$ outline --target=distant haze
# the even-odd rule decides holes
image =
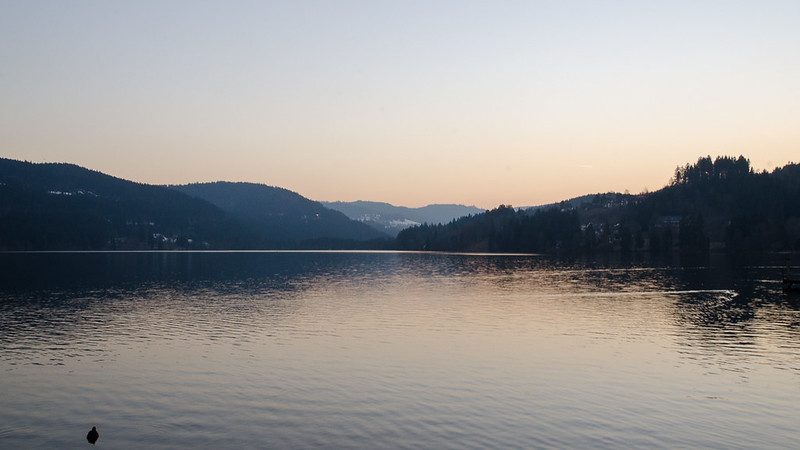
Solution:
[[[485,210],[473,206],[457,205],[430,205],[416,208],[400,207],[380,202],[357,201],[355,202],[323,202],[323,206],[342,212],[349,218],[366,224],[393,237],[402,230],[409,227],[422,224],[446,224],[455,219],[470,215],[483,213]]]
[[[449,1],[154,2],[0,1],[0,156],[37,162],[69,162],[147,184],[177,184],[223,180],[253,182],[283,187],[318,201],[376,200],[411,207],[433,204],[461,204],[492,208],[500,204],[540,205],[591,193],[655,190],[667,184],[675,168],[707,155],[746,155],[756,170],[771,169],[797,159],[800,142],[800,4],[797,0],[745,2],[695,1],[646,2],[636,1],[491,2]]]

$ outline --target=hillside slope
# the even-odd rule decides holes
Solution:
[[[388,236],[364,224],[351,220],[342,213],[325,207],[294,192],[282,188],[250,183],[216,182],[173,186],[171,188],[195,197],[206,200],[240,220],[267,242],[281,241],[332,240],[349,240],[362,241],[384,238]]]
[[[615,251],[626,255],[636,251],[656,254],[677,251],[687,254],[702,255],[714,249],[740,254],[755,252],[800,250],[800,165],[789,164],[770,173],[754,173],[746,157],[701,157],[696,163],[677,168],[669,186],[655,192],[637,195],[609,193],[586,197],[586,201],[566,202],[547,208],[519,211],[507,206],[445,225],[413,227],[400,232],[397,238],[398,248],[407,250],[483,251],[498,252],[573,252]]]
[[[241,248],[253,239],[243,228],[230,219],[226,213],[208,202],[162,187],[135,183],[70,164],[52,163],[37,164],[0,158],[0,250],[76,250],[101,249],[202,248]]]
[[[132,182],[71,164],[59,163],[32,163],[0,158],[0,250],[115,250],[176,249],[291,249],[364,248],[366,240],[389,238],[369,227],[285,189],[242,183],[212,183],[169,188]]]

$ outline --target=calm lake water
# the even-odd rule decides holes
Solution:
[[[0,448],[72,448],[88,445],[84,436],[95,425],[101,434],[96,446],[107,448],[354,448],[358,449],[577,448],[800,448],[800,299],[783,295],[778,284],[780,257],[753,265],[714,261],[683,267],[674,264],[550,260],[544,257],[399,253],[243,253],[132,253],[0,254]]]

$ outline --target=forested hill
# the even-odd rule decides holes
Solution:
[[[249,183],[216,182],[214,183],[200,183],[170,187],[182,192],[209,201],[247,225],[259,235],[260,239],[269,242],[279,237],[283,240],[295,241],[332,239],[362,241],[386,238],[389,236],[364,224],[350,219],[342,213],[325,207],[294,192],[281,188]]]
[[[276,189],[281,194],[272,202],[253,203],[259,198],[244,196],[235,202],[245,210],[252,208],[251,213],[218,207],[211,202],[168,187],[148,185],[128,181],[70,164],[47,163],[37,164],[0,158],[0,250],[95,250],[118,249],[228,249],[357,247],[365,245],[361,240],[380,236],[377,232],[336,212],[328,210],[296,194]]]
[[[579,204],[565,202],[558,206],[527,211],[518,211],[511,207],[502,205],[497,209],[437,226],[424,225],[403,230],[397,237],[398,248],[408,250],[516,252],[579,252],[612,251],[627,253],[642,251],[657,253],[680,251],[697,254],[716,249],[734,252],[800,250],[800,166],[791,163],[770,173],[753,171],[747,158],[741,157],[700,158],[696,163],[677,168],[668,186],[656,192],[638,195],[603,194],[587,197],[587,201]]]
[[[403,250],[518,252],[594,252],[598,251],[666,253],[679,250],[696,254],[716,249],[734,252],[800,250],[800,166],[793,163],[770,172],[755,173],[745,157],[704,158],[676,169],[670,184],[657,192],[635,195],[610,193],[587,196],[547,208],[523,211],[505,205],[491,211],[463,217],[444,225],[422,225],[406,229],[392,241],[371,228],[286,189],[246,183],[211,183],[168,187],[139,184],[69,164],[37,164],[0,158],[0,250],[202,249],[325,248],[395,248]]]
[[[0,250],[58,250],[174,248],[237,247],[252,238],[220,209],[207,202],[167,188],[135,183],[70,164],[49,163],[37,164],[0,158]]]

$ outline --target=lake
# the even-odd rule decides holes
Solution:
[[[100,434],[97,446],[105,448],[445,449],[486,448],[798,448],[800,442],[800,299],[782,294],[779,281],[781,257],[767,257],[757,263],[732,263],[721,258],[689,264],[671,261],[558,260],[534,255],[475,255],[375,252],[0,253],[0,448],[72,448],[87,444],[85,434],[95,425]]]

